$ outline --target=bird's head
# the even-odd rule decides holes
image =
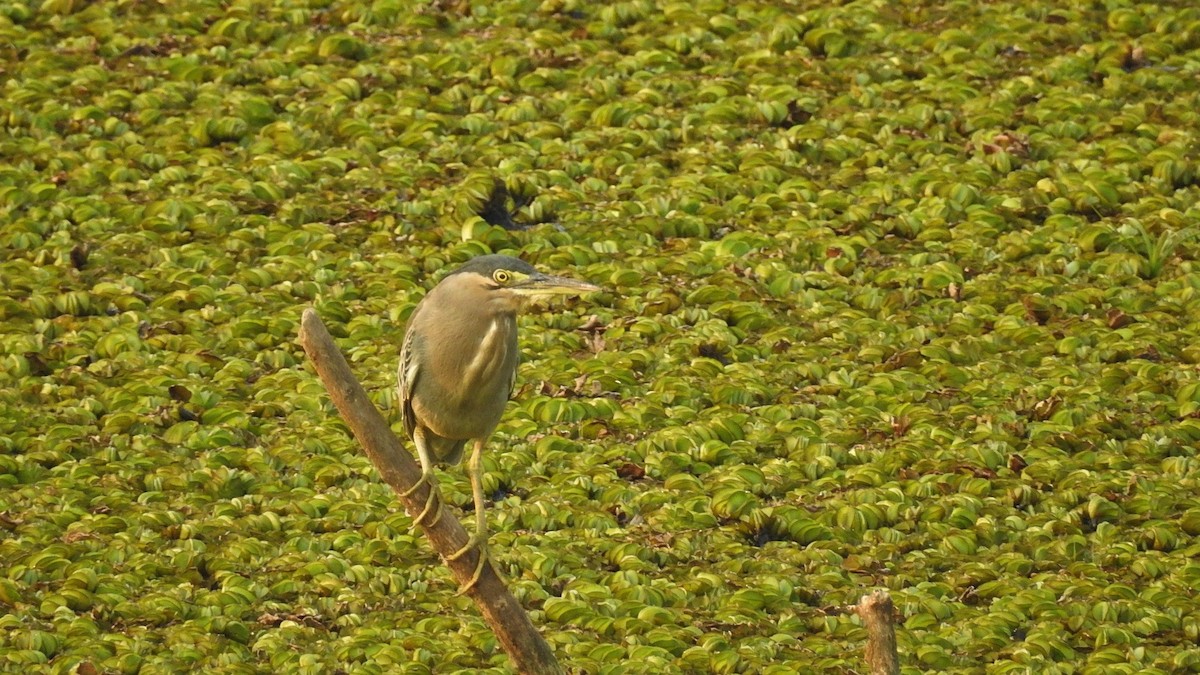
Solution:
[[[474,258],[456,270],[452,275],[467,275],[494,301],[517,312],[531,302],[545,297],[574,295],[603,290],[595,285],[566,277],[545,274],[520,259],[503,255],[487,255]]]

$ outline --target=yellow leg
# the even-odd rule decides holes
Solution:
[[[468,468],[472,486],[475,509],[476,525],[475,532],[461,549],[446,557],[449,562],[460,558],[473,548],[479,547],[478,563],[472,576],[459,590],[455,595],[463,595],[478,583],[488,559],[487,544],[487,527],[485,507],[485,499],[482,482],[482,452],[485,440],[477,440],[470,458]]]
[[[413,437],[422,466],[422,475],[411,487],[400,494],[400,498],[405,498],[415,493],[423,485],[428,484],[429,488],[428,498],[422,510],[414,519],[414,525],[421,525],[432,511],[434,518],[427,525],[432,525],[440,519],[442,511],[440,495],[434,478],[433,467],[434,463],[430,455],[425,441],[424,432],[421,427],[417,427],[414,431]]]

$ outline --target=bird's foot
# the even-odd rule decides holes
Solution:
[[[424,484],[429,483],[429,493],[425,504],[422,510],[413,520],[414,525],[426,525],[431,526],[440,520],[442,514],[441,501],[438,488],[432,478],[433,474],[429,473],[422,473],[421,477],[411,487],[398,495],[403,498],[412,495]],[[426,524],[425,519],[433,512],[434,518]]]
[[[432,484],[433,475],[432,471],[426,472],[423,471],[419,479],[413,483],[411,487],[398,494],[402,498],[410,496],[420,489],[421,486],[427,483]]]
[[[448,562],[457,560],[474,548],[478,548],[479,553],[476,567],[470,579],[462,585],[455,595],[457,597],[464,595],[478,583],[482,575],[483,570],[489,559],[486,541],[477,535],[472,535],[462,548],[446,558]]]

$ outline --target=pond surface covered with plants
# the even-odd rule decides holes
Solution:
[[[907,672],[1167,673],[1200,671],[1200,262],[1200,10],[1185,2],[661,2],[326,0],[37,0],[0,3],[0,670],[30,673],[351,673],[508,672],[508,660],[341,423],[295,340],[302,309],[315,306],[396,430],[394,375],[406,318],[445,270],[483,252],[515,253],[543,269],[604,285],[605,292],[523,316],[519,386],[485,458],[492,556],[566,667],[584,673],[863,673],[861,622],[839,610],[874,588],[888,589],[898,606],[900,653]],[[469,509],[471,491],[462,469],[440,473],[447,501]]]

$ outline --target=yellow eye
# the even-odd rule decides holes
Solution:
[[[493,278],[497,283],[501,284],[505,284],[509,282],[511,275],[506,270],[500,269],[493,272]]]

